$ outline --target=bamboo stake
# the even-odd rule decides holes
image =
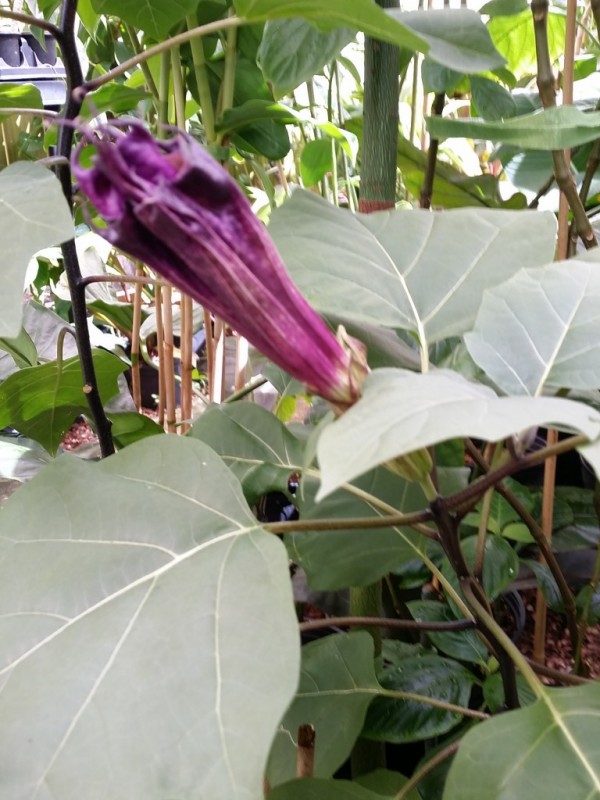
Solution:
[[[132,395],[137,411],[141,412],[142,407],[141,392],[140,369],[140,334],[142,302],[142,282],[136,282],[133,303],[133,319],[131,337],[131,365],[132,387]],[[143,277],[143,267],[139,264],[136,268],[136,277]]]
[[[166,360],[164,345],[163,306],[163,290],[164,286],[160,285],[156,287],[155,297],[157,346],[159,365],[159,389],[158,422],[164,429],[165,423],[165,408],[166,386],[164,367]]]
[[[298,731],[297,757],[296,768],[296,776],[299,778],[313,777],[314,773],[315,749],[315,730],[312,724],[304,724],[299,726]]]
[[[186,295],[181,296],[181,339],[180,343],[181,355],[181,417],[182,423],[180,431],[183,435],[189,430],[190,426],[189,422],[192,417],[192,374],[193,370],[192,355],[193,321],[193,310],[191,298]]]
[[[163,289],[163,330],[164,352],[165,359],[164,364],[165,390],[166,424],[167,432],[176,432],[177,415],[176,408],[175,383],[174,356],[173,313],[173,296],[172,287],[168,286]]]

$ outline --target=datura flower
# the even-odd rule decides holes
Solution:
[[[341,329],[336,337],[300,293],[287,272],[264,226],[255,216],[245,196],[230,175],[191,137],[179,131],[167,140],[155,140],[139,122],[83,130],[83,139],[73,156],[73,172],[81,191],[89,198],[107,224],[99,231],[110,243],[143,262],[224,321],[278,365],[342,411],[360,397],[360,387],[367,371],[364,346]],[[86,145],[96,148],[90,165],[83,164]]]

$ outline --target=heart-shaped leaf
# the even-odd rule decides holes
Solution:
[[[228,800],[262,796],[264,767],[276,726],[297,688],[299,647],[285,551],[280,542],[259,528],[244,499],[239,484],[215,453],[198,441],[162,435],[144,440],[97,464],[63,455],[10,498],[0,515],[0,624],[2,644],[0,664],[0,749],[2,753],[1,797],[13,800],[32,798],[143,800],[200,797]]]

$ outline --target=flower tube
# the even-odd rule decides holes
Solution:
[[[87,195],[107,224],[99,232],[112,244],[145,263],[207,309],[211,310],[274,362],[342,411],[360,397],[360,387],[368,369],[363,345],[340,331],[336,337],[303,297],[289,276],[264,226],[253,213],[247,200],[232,177],[191,137],[179,131],[170,140],[156,140],[140,123],[132,122],[125,127],[114,125],[84,130],[84,137],[73,158],[73,171],[82,192]],[[88,143],[95,146],[91,167],[82,164],[82,151]]]

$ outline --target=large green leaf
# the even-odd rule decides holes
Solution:
[[[143,441],[95,465],[64,455],[21,489],[5,504],[0,515],[0,615],[2,631],[0,742],[2,754],[2,799],[58,798],[62,800],[157,800],[198,797],[228,800],[262,796],[264,766],[274,731],[297,686],[299,654],[298,637],[284,548],[277,539],[262,532],[247,507],[237,481],[210,448],[197,441],[164,435]]]
[[[404,12],[393,9],[388,11],[389,15],[407,26],[420,36],[429,44],[428,57],[441,64],[462,73],[475,73],[500,67],[506,63],[504,58],[495,48],[489,33],[479,14],[471,9],[430,9],[426,11]]]
[[[362,31],[366,34],[413,50],[428,52],[429,46],[425,39],[397,20],[387,15],[374,0],[328,0],[327,4],[319,0],[234,0],[234,5],[239,15],[253,21],[302,17],[322,30],[328,31],[341,26]]]
[[[456,662],[427,651],[420,646],[391,641],[384,648],[384,666],[378,671],[378,679],[384,689],[421,695],[464,707],[468,705],[474,678],[471,672]],[[444,734],[459,724],[463,719],[460,713],[450,711],[413,700],[378,697],[373,701],[368,710],[362,735],[369,738],[398,744],[423,740]]]
[[[295,699],[281,722],[269,760],[267,775],[272,786],[293,778],[296,773],[296,744],[298,727],[302,724],[313,724],[316,734],[315,777],[330,777],[348,756],[361,730],[368,705],[379,690],[374,668],[372,637],[364,631],[355,633],[329,636],[306,645],[302,650],[302,662],[299,688]]]
[[[135,28],[143,31],[151,37],[158,40],[164,38],[173,27],[195,9],[197,5],[197,0],[92,0],[93,9],[100,14],[111,14],[121,18]]]
[[[346,28],[336,28],[327,33],[318,30],[303,19],[272,19],[265,26],[262,40],[258,53],[258,60],[266,80],[271,84],[275,97],[281,97],[289,93],[303,82],[308,80],[339,54],[340,50],[355,38],[355,32]]]
[[[52,172],[38,164],[26,162],[16,162],[0,172],[0,238],[3,244],[0,256],[0,272],[2,283],[0,294],[0,336],[13,337],[18,335],[21,324],[21,307],[26,268],[31,257],[40,249],[61,243],[73,237],[74,229],[70,213],[59,182]]]
[[[558,150],[572,147],[596,140],[600,135],[600,112],[585,113],[574,106],[564,105],[498,121],[475,119],[453,119],[446,117],[436,116],[427,118],[427,127],[431,136],[438,139],[457,137],[467,137],[511,144],[525,149],[544,150]]]
[[[600,721],[600,687],[597,683],[573,688],[545,689],[543,698],[532,706],[500,715],[479,725],[464,737],[450,770],[444,793],[444,800],[503,800],[507,798],[526,798],[530,800],[563,800],[567,798],[593,800],[600,798],[600,751],[597,745],[597,732]]]
[[[249,503],[253,505],[261,495],[274,490],[287,492],[290,475],[302,468],[304,461],[304,446],[277,417],[256,404],[246,403],[212,405],[196,420],[189,435],[204,442],[213,448],[231,469],[242,485]]]
[[[506,394],[540,395],[545,387],[581,389],[593,389],[600,386],[600,269],[598,265],[586,262],[569,261],[534,270],[523,270],[506,282],[485,293],[473,331],[465,335],[465,342],[472,358]]]
[[[600,413],[584,404],[560,398],[538,397],[497,397],[491,389],[468,381],[456,373],[444,370],[421,374],[390,368],[374,371],[366,380],[362,399],[341,417],[325,429],[319,439],[317,450],[322,476],[322,484],[318,497],[324,497],[346,482],[376,466],[398,456],[454,438],[470,436],[488,441],[498,441],[531,427],[552,425],[578,431],[594,443],[600,435]],[[594,444],[581,450],[596,469],[600,468],[600,445]]]
[[[441,339],[463,333],[472,326],[484,289],[506,280],[522,266],[539,266],[551,260],[554,252],[555,219],[552,215],[535,212],[502,212],[489,209],[461,209],[448,212],[410,211],[404,210],[353,215],[326,202],[312,193],[296,191],[291,199],[273,213],[269,230],[289,270],[310,302],[320,311],[379,325],[405,328],[417,333],[424,348]]]
[[[22,433],[42,444],[53,455],[76,417],[89,412],[79,357],[74,357],[61,363],[53,362],[23,369],[11,375],[0,384],[0,427],[12,426]],[[94,350],[94,364],[101,398],[104,403],[118,392],[117,377],[125,370],[127,365],[111,353],[101,350]]]

